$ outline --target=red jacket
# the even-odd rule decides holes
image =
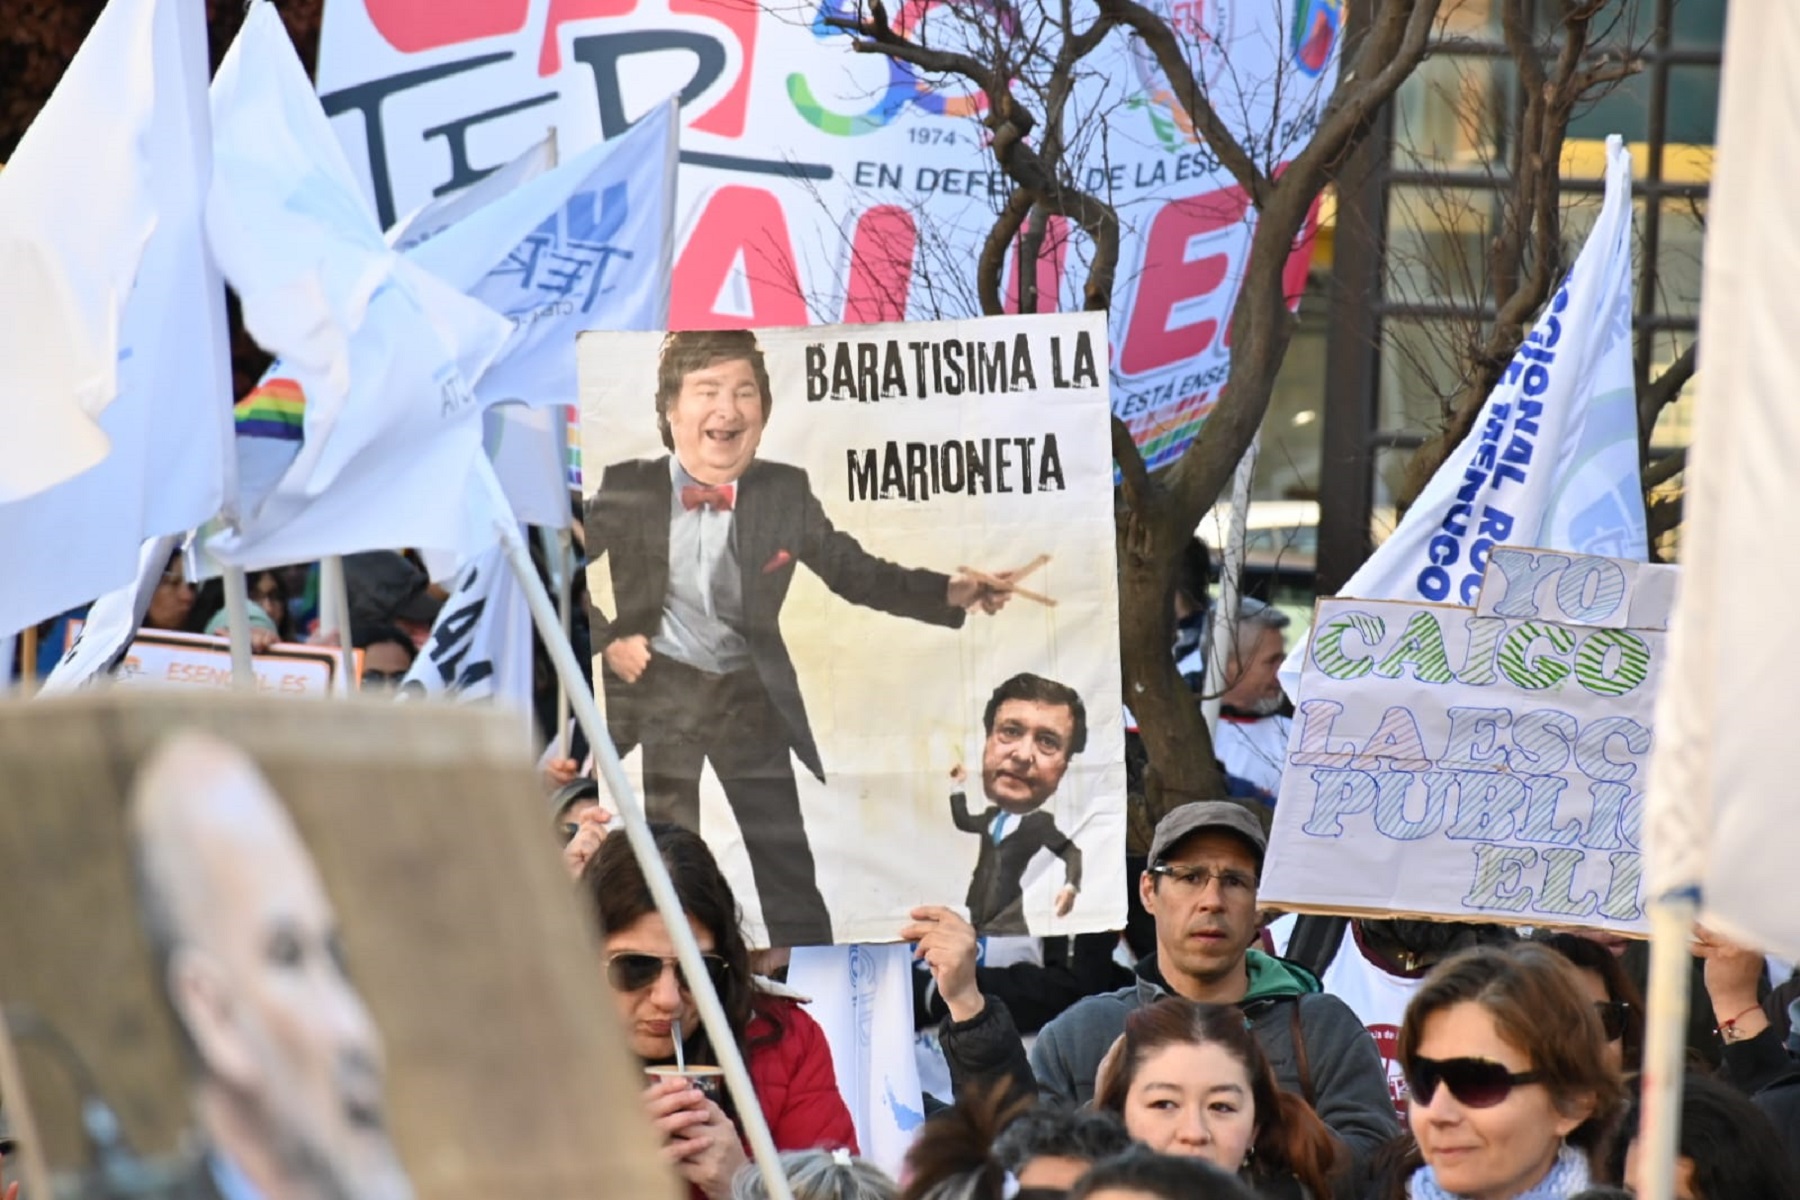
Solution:
[[[760,995],[748,1029],[749,1055],[748,1072],[777,1149],[784,1151],[817,1148],[859,1150],[852,1118],[837,1086],[829,1045],[818,1023],[791,999]],[[777,1041],[763,1042],[776,1031],[778,1021],[781,1031]]]
[[[837,1085],[829,1045],[818,1023],[793,1000],[758,994],[748,1030],[749,1052],[747,1066],[753,1087],[778,1151],[845,1148],[854,1154],[859,1152],[853,1121]],[[704,1193],[696,1187],[689,1187],[689,1200],[704,1200]],[[754,1157],[747,1140],[744,1144],[745,1155]]]

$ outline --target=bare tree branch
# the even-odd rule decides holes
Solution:
[[[1152,485],[1143,457],[1125,422],[1115,415],[1110,419],[1112,453],[1122,475],[1122,484],[1128,505],[1134,510],[1147,511],[1152,498]]]
[[[1685,492],[1673,496],[1657,498],[1648,504],[1646,513],[1648,539],[1652,547],[1661,537],[1665,536],[1679,526],[1683,518],[1685,505]]]
[[[1195,75],[1167,19],[1133,0],[1098,0],[1102,14],[1130,28],[1153,54],[1176,98],[1208,146],[1260,210],[1264,206],[1272,183],[1220,117]]]
[[[1685,470],[1688,452],[1686,447],[1681,447],[1655,460],[1645,467],[1642,473],[1642,484],[1645,491],[1649,492],[1667,483]]]
[[[1449,454],[1469,434],[1483,405],[1523,340],[1527,321],[1542,308],[1565,268],[1561,213],[1561,158],[1574,108],[1597,87],[1628,75],[1642,64],[1636,56],[1594,55],[1590,46],[1591,22],[1604,8],[1604,0],[1561,0],[1559,44],[1549,68],[1545,64],[1547,50],[1535,40],[1531,0],[1503,0],[1502,33],[1517,71],[1525,104],[1518,130],[1504,216],[1489,251],[1489,283],[1496,301],[1496,315],[1485,335],[1469,348],[1469,369],[1443,428],[1410,458],[1400,492],[1403,503],[1415,497]]]
[[[1004,311],[1002,288],[1006,252],[1032,208],[1035,194],[1025,189],[1015,189],[1008,198],[986,238],[977,263],[977,289],[982,312],[992,314]]]
[[[1647,452],[1653,430],[1662,412],[1677,399],[1683,389],[1696,373],[1699,342],[1694,341],[1652,382],[1643,390],[1638,399],[1638,422],[1642,447]]]

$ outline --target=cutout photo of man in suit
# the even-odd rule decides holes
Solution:
[[[772,946],[830,945],[832,934],[801,812],[792,756],[822,782],[826,776],[778,618],[796,570],[801,564],[848,602],[928,624],[960,629],[969,611],[997,612],[1011,595],[1005,571],[983,580],[894,564],[868,553],[849,535],[833,528],[801,468],[755,457],[773,404],[764,355],[751,331],[670,332],[662,342],[654,410],[667,456],[609,465],[585,511],[586,550],[591,562],[608,557],[616,612],[590,611],[611,735],[622,754],[641,744],[647,814],[699,830],[701,766],[710,760],[742,831]]]
[[[960,831],[982,835],[980,853],[966,899],[972,925],[983,935],[1027,935],[1022,882],[1029,863],[1043,849],[1062,859],[1065,881],[1053,901],[1056,916],[1068,916],[1082,883],[1082,853],[1057,826],[1053,815],[1042,810],[1062,782],[1072,756],[1084,750],[1088,738],[1085,706],[1073,688],[1034,674],[1020,673],[996,687],[984,710],[985,738],[980,778],[988,806],[978,814],[969,812],[960,766],[951,775],[959,786],[951,796],[952,819]]]

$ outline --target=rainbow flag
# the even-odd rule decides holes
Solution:
[[[296,380],[280,377],[267,378],[236,404],[234,410],[235,427],[237,435],[298,442],[303,440],[305,395],[302,387]]]

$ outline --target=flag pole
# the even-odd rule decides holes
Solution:
[[[1659,896],[1649,906],[1651,953],[1647,993],[1648,1018],[1642,1077],[1642,1119],[1638,1133],[1639,1152],[1644,1169],[1639,1200],[1674,1200],[1681,1114],[1681,1098],[1690,997],[1690,937],[1697,914],[1697,895],[1691,887]]]
[[[571,533],[566,529],[540,528],[540,541],[555,589],[559,623],[563,638],[572,645],[572,602],[574,561]],[[568,690],[559,676],[554,740],[558,746],[557,757],[568,758],[570,750],[569,726],[571,714]]]
[[[234,689],[254,692],[257,688],[250,639],[250,629],[248,613],[248,588],[245,570],[240,566],[222,563],[222,583],[227,614],[233,685]]]
[[[779,1164],[777,1150],[722,1004],[707,974],[700,950],[639,802],[604,723],[591,690],[585,684],[569,638],[563,637],[556,608],[531,562],[530,553],[489,464],[483,458],[477,462],[477,486],[488,490],[494,515],[493,526],[510,567],[525,594],[533,619],[594,753],[597,768],[614,800],[623,828],[668,931],[731,1096],[770,1200],[794,1200]]]
[[[322,559],[320,565],[320,584],[322,623],[326,612],[331,613],[331,627],[337,629],[344,684],[342,694],[351,695],[356,689],[353,632],[342,556],[332,555]]]
[[[1260,439],[1259,432],[1252,440],[1236,469],[1233,483],[1230,518],[1222,549],[1219,593],[1210,618],[1210,646],[1205,662],[1205,682],[1202,695],[1202,712],[1210,737],[1215,734],[1222,709],[1222,697],[1226,687],[1226,666],[1234,650],[1235,634],[1241,602],[1241,576],[1244,559],[1247,512]]]

